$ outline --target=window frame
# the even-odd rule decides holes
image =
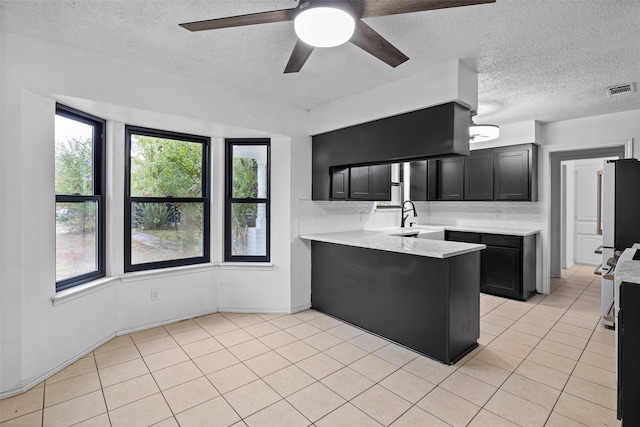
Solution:
[[[92,150],[93,172],[93,190],[92,195],[68,194],[55,194],[55,202],[60,203],[96,202],[96,258],[97,266],[96,270],[61,280],[56,280],[56,292],[71,288],[85,283],[105,277],[106,273],[106,209],[105,205],[106,185],[106,120],[56,102],[55,116],[57,115],[89,125],[93,127],[93,146]]]
[[[210,209],[211,201],[210,192],[211,162],[210,158],[211,138],[209,137],[130,125],[125,125],[125,181],[124,198],[125,202],[124,211],[124,273],[184,266],[206,263],[210,263]],[[201,197],[174,197],[136,196],[131,196],[131,135],[137,135],[197,143],[202,144],[202,187]],[[132,215],[132,203],[173,203],[177,202],[192,203],[202,203],[203,209],[203,256],[181,258],[136,264],[132,264],[132,241],[131,237]]]
[[[225,141],[225,209],[224,232],[224,262],[270,262],[271,244],[271,176],[271,140],[268,138],[227,138]],[[232,205],[238,203],[265,203],[266,217],[266,242],[265,255],[232,255],[231,218]],[[233,179],[233,146],[265,146],[267,151],[266,192],[267,198],[234,198],[232,189]]]

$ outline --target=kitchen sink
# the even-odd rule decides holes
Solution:
[[[389,234],[389,236],[398,237],[403,237],[423,239],[440,240],[444,240],[444,229],[407,229],[409,230],[397,233]]]

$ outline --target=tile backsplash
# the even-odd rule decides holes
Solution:
[[[415,202],[419,215],[427,218],[427,222],[419,221],[420,225],[424,223],[438,225],[456,225],[460,226],[479,225],[493,227],[526,228],[544,228],[545,218],[545,211],[543,202]]]
[[[414,202],[418,213],[417,224],[466,226],[473,225],[489,227],[526,228],[546,228],[544,203],[540,202]],[[400,209],[375,209],[375,202],[339,201],[322,201],[300,200],[299,234],[310,234],[376,228],[400,226]]]
[[[321,201],[301,200],[299,214],[299,234],[310,234],[336,232],[361,229],[391,227],[400,224],[400,209],[375,210],[375,202],[343,201]]]

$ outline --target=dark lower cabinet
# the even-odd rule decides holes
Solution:
[[[526,300],[536,293],[536,248],[535,235],[523,236],[500,235],[494,234],[453,231],[447,231],[445,235],[446,240],[473,243],[486,244],[486,249],[481,252],[481,279],[480,288],[482,292],[499,296],[520,300]]]
[[[524,299],[521,290],[522,265],[521,260],[521,253],[520,249],[504,247],[487,246],[486,250],[482,253],[481,270],[481,290],[484,292],[517,299]]]
[[[475,348],[479,337],[479,294],[480,253],[476,251],[446,258],[433,258],[366,248],[312,241],[311,246],[312,267],[311,272],[311,296],[312,308],[340,319],[412,349],[447,364],[455,363]]]
[[[620,292],[617,330],[618,338],[617,348],[618,352],[617,362],[618,386],[618,394],[617,417],[622,420],[622,427],[640,426],[640,386],[640,365],[638,361],[640,357],[640,309],[640,285],[635,283],[623,282],[620,286]]]

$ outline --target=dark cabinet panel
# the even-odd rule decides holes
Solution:
[[[410,161],[454,155],[469,155],[469,139],[468,128],[470,120],[470,112],[468,108],[454,102],[449,103],[356,125],[312,136],[312,200],[329,200],[331,193],[328,171],[332,166],[378,164],[389,162]]]
[[[536,235],[520,236],[465,232],[446,230],[445,239],[451,241],[486,244],[486,249],[481,252],[481,291],[487,293],[520,300],[528,300],[536,291]]]
[[[513,151],[506,151],[495,153],[494,156],[495,185],[494,192],[496,200],[530,200],[530,175],[529,161],[530,151],[526,149],[521,149]]]
[[[438,189],[437,200],[464,200],[464,158],[460,157],[458,158],[452,158],[442,159],[437,161],[437,187]]]
[[[501,247],[488,246],[482,254],[481,267],[481,291],[506,297],[521,298],[520,285],[521,287],[521,253],[520,249]]]
[[[465,183],[464,188],[464,200],[492,200],[494,195],[494,167],[493,153],[489,150],[479,150],[471,152],[470,156],[465,159],[464,176]]]
[[[333,168],[331,176],[331,199],[340,199],[347,200],[349,193],[349,168]]]
[[[349,192],[349,199],[356,200],[378,201],[391,200],[391,164],[386,164],[382,165],[350,167]]]
[[[635,426],[640,425],[640,407],[638,403],[640,399],[640,365],[638,361],[640,357],[640,311],[638,307],[640,303],[640,285],[623,281],[620,286],[620,293],[617,330],[618,338],[617,371],[618,379],[617,383],[618,389],[617,418],[622,420],[622,426]]]
[[[438,160],[427,160],[427,200],[438,200]]]
[[[370,166],[370,176],[372,195],[372,200],[391,200],[391,164],[383,164],[379,165]]]
[[[427,191],[427,178],[428,174],[427,170],[427,160],[415,161],[410,163],[410,199],[414,201],[424,201],[428,200]]]
[[[467,232],[455,231],[446,230],[445,235],[445,240],[450,241],[469,243],[481,243],[481,235],[478,233]]]
[[[510,201],[537,201],[537,144],[523,144],[514,146],[501,147],[472,151],[468,157],[455,157],[444,159],[411,162],[411,200],[454,200],[487,201],[495,200]]]
[[[372,196],[372,191],[371,187],[369,166],[362,166],[358,167],[354,167],[350,168],[350,198],[360,200],[369,200]]]

